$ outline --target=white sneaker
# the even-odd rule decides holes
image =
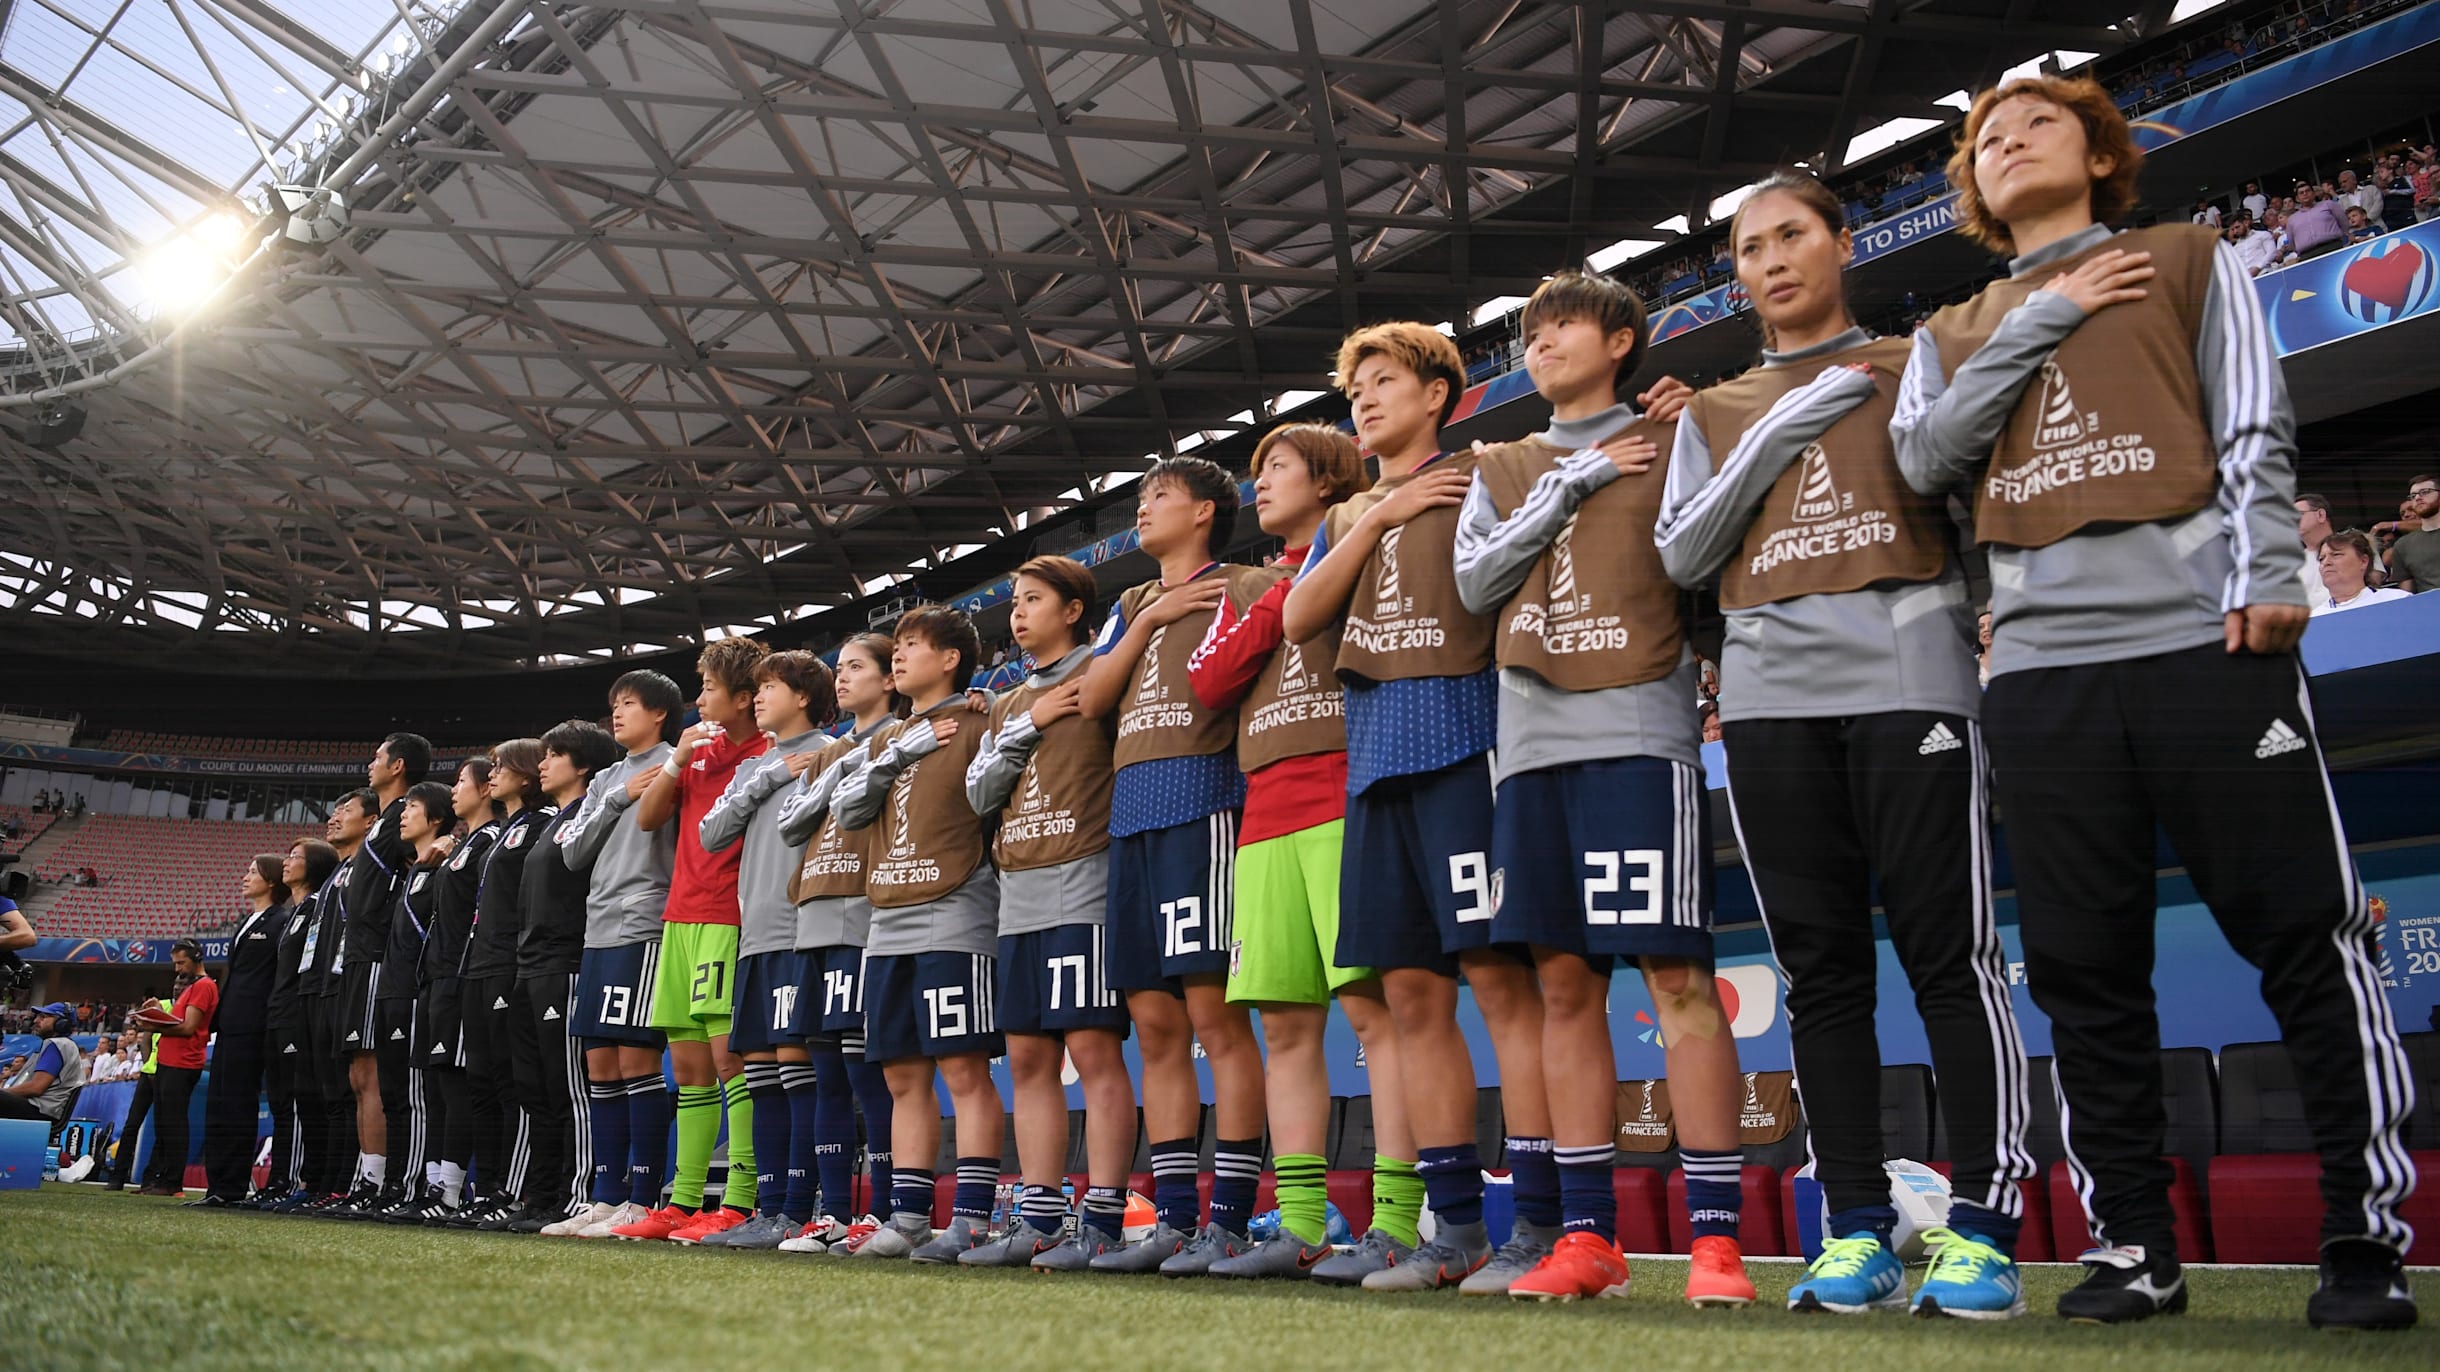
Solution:
[[[586,1229],[609,1219],[618,1208],[602,1202],[590,1202],[566,1218],[544,1226],[539,1232],[547,1237],[576,1237]]]
[[[778,1244],[779,1251],[804,1254],[824,1254],[829,1252],[831,1227],[839,1222],[825,1215],[807,1223],[795,1234]],[[843,1236],[845,1226],[838,1226]]]
[[[57,1180],[64,1183],[75,1183],[83,1181],[92,1171],[96,1163],[92,1155],[87,1154],[76,1159],[58,1170]]]
[[[607,1216],[577,1231],[576,1236],[583,1239],[605,1239],[614,1237],[612,1230],[619,1226],[638,1222],[651,1212],[646,1208],[631,1201],[622,1204],[611,1210]]]

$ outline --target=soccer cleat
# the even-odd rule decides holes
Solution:
[[[1462,1295],[1494,1295],[1508,1293],[1516,1280],[1532,1270],[1552,1252],[1563,1231],[1556,1227],[1539,1226],[1519,1220],[1509,1240],[1494,1252],[1489,1262],[1461,1283],[1459,1289]]]
[[[515,1234],[539,1234],[548,1224],[564,1217],[567,1212],[562,1208],[540,1207],[528,1207],[522,1214],[506,1226],[504,1232]]]
[[[844,1235],[830,1241],[829,1253],[834,1256],[851,1256],[882,1226],[882,1222],[869,1212],[847,1227]]]
[[[706,1239],[746,1223],[750,1216],[725,1206],[703,1208],[688,1223],[672,1231],[668,1236],[668,1241],[685,1246],[698,1246]]]
[[[1241,1279],[1282,1278],[1296,1280],[1307,1280],[1318,1265],[1334,1256],[1334,1249],[1328,1244],[1308,1245],[1293,1233],[1283,1229],[1280,1234],[1245,1251],[1213,1262],[1208,1269],[1211,1276]]]
[[[928,1265],[942,1265],[954,1263],[965,1253],[980,1248],[989,1241],[988,1221],[964,1215],[953,1215],[948,1226],[934,1233],[929,1241],[915,1248],[908,1256],[911,1262]]]
[[[1184,1248],[1191,1237],[1166,1223],[1160,1223],[1145,1238],[1122,1248],[1111,1249],[1091,1258],[1088,1265],[1092,1271],[1144,1274],[1157,1272],[1166,1260]]]
[[[586,1229],[606,1220],[616,1211],[617,1207],[603,1202],[593,1201],[587,1203],[574,1214],[545,1226],[540,1232],[545,1237],[577,1237]]]
[[[1247,1237],[1217,1224],[1207,1223],[1187,1245],[1159,1265],[1160,1275],[1171,1277],[1201,1276],[1207,1274],[1214,1263],[1247,1251],[1253,1246]]]
[[[1535,1268],[1509,1283],[1506,1293],[1515,1299],[1564,1302],[1580,1299],[1620,1298],[1628,1294],[1630,1276],[1628,1265],[1613,1242],[1588,1231],[1565,1233]]]
[[[890,1260],[908,1258],[920,1247],[929,1243],[936,1234],[925,1217],[919,1214],[893,1215],[890,1221],[877,1227],[850,1251],[853,1257]]]
[[[377,1217],[381,1222],[393,1224],[418,1224],[424,1222],[424,1214],[429,1206],[438,1202],[441,1194],[439,1186],[427,1185],[418,1192],[408,1196],[396,1205],[384,1211]]]
[[[613,1230],[641,1220],[652,1213],[648,1208],[629,1200],[613,1208],[608,1216],[578,1232],[577,1237],[584,1239],[602,1239],[614,1237]]]
[[[704,1240],[706,1246],[718,1246],[732,1250],[772,1251],[803,1228],[800,1222],[784,1214],[756,1215],[744,1223],[717,1234],[709,1236]]]
[[[2351,1239],[2327,1243],[2320,1254],[2320,1284],[2308,1301],[2307,1316],[2311,1327],[2371,1330],[2402,1330],[2417,1324],[2418,1310],[2404,1277],[2398,1252],[2371,1240]]]
[[[827,1216],[810,1222],[777,1244],[777,1251],[804,1254],[822,1254],[829,1251],[829,1243],[825,1237]]]
[[[450,1202],[440,1187],[427,1187],[426,1196],[410,1222],[426,1226],[443,1227],[453,1227],[460,1210],[459,1206]]]
[[[238,1202],[219,1194],[209,1192],[195,1200],[183,1202],[179,1208],[225,1209],[237,1209]]]
[[[527,1214],[525,1206],[512,1199],[505,1198],[473,1226],[480,1232],[506,1232]]]
[[[1088,1224],[1080,1224],[1056,1246],[1035,1257],[1030,1264],[1033,1270],[1044,1272],[1079,1272],[1087,1270],[1094,1259],[1104,1254],[1123,1251],[1124,1241]]]
[[[1465,1225],[1442,1224],[1431,1240],[1416,1247],[1405,1260],[1362,1277],[1361,1286],[1368,1291],[1399,1292],[1427,1291],[1458,1284],[1489,1262],[1491,1251],[1484,1223],[1479,1221]]]
[[[664,1241],[674,1232],[693,1221],[696,1214],[672,1205],[651,1210],[641,1219],[626,1225],[614,1227],[610,1237],[633,1241]]]
[[[1731,1308],[1749,1305],[1756,1299],[1756,1291],[1744,1270],[1741,1251],[1736,1240],[1725,1236],[1712,1235],[1695,1238],[1692,1242],[1686,1296],[1689,1303],[1699,1308],[1725,1307]]]
[[[96,1165],[94,1157],[89,1153],[73,1160],[59,1169],[57,1178],[60,1182],[72,1184],[81,1182],[92,1173]]]
[[[1041,1231],[1020,1215],[1000,1239],[957,1253],[955,1260],[960,1266],[981,1267],[1027,1267],[1037,1258],[1061,1245],[1060,1233]]]
[[[1311,1280],[1318,1284],[1349,1287],[1360,1286],[1370,1274],[1388,1269],[1410,1260],[1415,1250],[1382,1229],[1375,1228],[1367,1231],[1356,1244],[1323,1259],[1312,1268]]]
[[[2057,1311],[2061,1317],[2077,1323],[2109,1324],[2136,1321],[2156,1315],[2184,1313],[2189,1298],[2179,1263],[2172,1253],[2151,1253],[2141,1246],[2095,1248],[2079,1258],[2087,1273],[2082,1283],[2059,1296]]]
[[[1924,1242],[1932,1251],[1932,1262],[1913,1300],[1912,1313],[1921,1318],[1950,1317],[1989,1321],[2017,1318],[2027,1313],[2018,1269],[2012,1258],[1980,1239],[1941,1226],[1923,1231]]]
[[[1791,1311],[1848,1314],[1907,1308],[1904,1266],[1873,1232],[1863,1232],[1826,1241],[1822,1251],[1788,1293],[1788,1307]]]

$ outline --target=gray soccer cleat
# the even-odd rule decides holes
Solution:
[[[957,1253],[955,1261],[961,1266],[978,1267],[1026,1267],[1036,1259],[1061,1245],[1060,1233],[1040,1230],[1020,1216],[1000,1239]]]
[[[1216,1261],[1209,1268],[1209,1275],[1226,1278],[1255,1279],[1267,1278],[1307,1279],[1319,1264],[1333,1257],[1335,1250],[1328,1244],[1308,1245],[1294,1234],[1283,1229],[1279,1235],[1239,1254]]]
[[[1415,1248],[1405,1261],[1366,1276],[1361,1283],[1364,1290],[1394,1292],[1426,1291],[1459,1284],[1487,1263],[1491,1255],[1486,1228],[1480,1221],[1465,1226],[1442,1224],[1432,1240]]]
[[[802,1227],[802,1223],[784,1214],[758,1215],[744,1224],[708,1237],[703,1246],[717,1245],[727,1249],[768,1250],[777,1249],[781,1243],[794,1236]]]
[[[1207,1223],[1183,1249],[1162,1263],[1158,1269],[1163,1276],[1185,1277],[1206,1275],[1214,1263],[1249,1251],[1254,1245],[1246,1236],[1215,1223]]]
[[[910,1253],[910,1261],[920,1264],[939,1265],[954,1263],[963,1253],[980,1247],[989,1241],[988,1222],[968,1216],[953,1216],[948,1227],[939,1231],[933,1238]]]
[[[1518,1220],[1508,1242],[1497,1249],[1487,1263],[1459,1284],[1462,1295],[1507,1295],[1511,1283],[1528,1272],[1552,1251],[1563,1230],[1556,1226],[1540,1226]]]
[[[1368,1275],[1409,1261],[1415,1249],[1380,1229],[1376,1228],[1367,1231],[1354,1246],[1327,1257],[1312,1269],[1311,1279],[1320,1284],[1338,1286],[1360,1286]]]
[[[1190,1240],[1190,1236],[1162,1222],[1145,1238],[1123,1248],[1110,1250],[1092,1258],[1087,1266],[1095,1271],[1146,1274],[1158,1271],[1164,1262],[1184,1248]]]
[[[1036,1256],[1030,1264],[1033,1270],[1047,1272],[1078,1272],[1087,1270],[1092,1261],[1106,1253],[1116,1253],[1124,1250],[1123,1241],[1089,1224],[1079,1224],[1066,1238],[1055,1247]]]
[[[905,1259],[934,1238],[934,1232],[923,1215],[893,1215],[890,1221],[882,1225],[852,1251],[856,1258]]]

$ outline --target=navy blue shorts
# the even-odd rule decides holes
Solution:
[[[865,954],[861,946],[835,945],[798,950],[804,959],[804,1002],[812,1007],[807,1033],[827,1035],[861,1034],[864,1028],[863,965]]]
[[[999,1056],[1004,1048],[995,1015],[994,958],[987,954],[935,952],[899,955],[869,955],[864,959],[865,1025],[865,1059],[878,1064],[911,1057],[937,1058],[969,1053]]]
[[[799,1045],[813,1029],[815,1005],[804,999],[806,953],[790,949],[744,956],[739,961],[729,1037],[730,1051],[741,1054]]]
[[[1225,977],[1229,969],[1238,814],[1224,811],[1182,824],[1113,838],[1109,851],[1107,918],[1107,984],[1120,991],[1164,990],[1183,995],[1178,978],[1200,975]]]
[[[1380,779],[1349,799],[1344,829],[1339,935],[1333,960],[1339,967],[1416,968],[1456,976],[1458,954],[1492,945],[1491,921],[1496,899],[1491,882],[1492,794],[1487,753],[1431,772]]]
[[[1124,1032],[1131,1024],[1122,993],[1106,983],[1105,927],[1098,924],[1071,924],[999,938],[997,956],[997,1016],[1001,1032],[1057,1035],[1083,1029],[1115,1029]]]
[[[576,1022],[570,1026],[573,1036],[583,1040],[658,1048],[663,1042],[663,1034],[649,1026],[649,1009],[661,944],[658,939],[583,951],[576,992]]]
[[[1586,762],[1511,776],[1499,788],[1493,843],[1494,938],[1584,955],[1599,967],[1614,958],[1648,955],[1711,960],[1713,889],[1708,798],[1701,769],[1682,762],[1640,757]]]

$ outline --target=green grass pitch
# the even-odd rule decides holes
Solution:
[[[1562,1307],[1438,1296],[1384,1297],[1306,1287],[939,1270],[834,1258],[439,1232],[250,1214],[184,1212],[170,1202],[57,1185],[0,1195],[0,1366],[54,1372],[72,1369],[618,1369],[622,1372],[698,1372],[702,1369],[1160,1369],[1517,1368],[1812,1372],[1815,1368],[2141,1368],[2148,1372],[2351,1367],[2440,1368],[2440,1334],[2428,1325],[2403,1336],[2314,1333],[2301,1319],[2312,1276],[2300,1271],[2197,1271],[2191,1314],[2116,1330],[2069,1326],[2045,1313],[2000,1326],[1876,1317],[1794,1317],[1776,1306],[1797,1271],[1792,1263],[1754,1264],[1764,1303],[1743,1311],[1698,1312],[1681,1304],[1682,1264],[1639,1259],[1630,1299]],[[2037,1313],[2076,1277],[2069,1267],[2037,1267],[2028,1278]]]

